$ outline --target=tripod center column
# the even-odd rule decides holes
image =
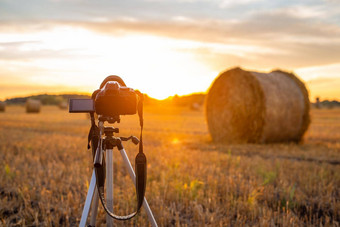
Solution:
[[[106,194],[107,206],[110,211],[113,212],[113,149],[107,149],[106,152],[106,158],[107,162],[106,167],[106,177],[107,175],[106,186],[107,189]],[[106,218],[107,222],[107,226],[113,227],[113,220],[108,214]]]
[[[107,207],[109,211],[113,213],[113,149],[115,145],[115,141],[113,137],[114,128],[110,127],[105,127],[104,132],[106,136],[105,140],[106,150],[106,163],[107,161],[106,168],[106,190],[107,188],[106,195]],[[108,215],[106,216],[107,226],[112,227],[113,225],[113,219]]]

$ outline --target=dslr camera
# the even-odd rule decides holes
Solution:
[[[140,92],[126,86],[124,82],[120,77],[116,76],[108,76],[101,84],[99,89],[93,92],[91,99],[70,99],[70,103],[69,110],[70,113],[95,113],[112,121],[114,119],[119,122],[119,115],[132,115],[137,113],[138,108],[138,104],[143,95]]]
[[[90,149],[92,145],[92,154],[94,165],[95,181],[90,180],[92,185],[96,184],[98,194],[97,203],[99,198],[109,218],[110,217],[119,220],[127,220],[133,218],[139,211],[143,204],[146,187],[147,169],[146,157],[143,151],[142,130],[143,132],[143,93],[128,87],[120,77],[116,76],[108,76],[101,84],[99,89],[93,92],[91,99],[70,99],[69,113],[89,113],[91,118],[91,127],[89,131],[87,148]],[[120,216],[113,213],[113,209],[109,209],[104,198],[104,193],[105,177],[108,176],[107,187],[107,200],[112,200],[112,196],[108,191],[113,191],[112,178],[112,150],[115,146],[118,148],[129,171],[131,179],[134,181],[136,187],[137,203],[137,208],[135,212],[125,216]],[[136,136],[124,137],[116,137],[113,133],[119,133],[119,129],[111,126],[104,126],[105,121],[112,124],[116,122],[120,123],[120,115],[132,115],[138,113],[141,131],[139,140]],[[135,145],[139,144],[139,151],[135,159],[135,168],[136,174],[134,173],[121,141],[131,140]],[[82,223],[86,222],[88,211],[84,207],[83,216],[85,211],[86,216],[82,217]],[[94,112],[98,115],[98,126],[95,121]],[[86,199],[86,204],[92,204],[92,196],[90,200]],[[89,189],[88,196],[95,192]],[[109,164],[105,164],[105,158]],[[105,150],[106,158],[103,154]],[[91,206],[84,206],[89,208]]]

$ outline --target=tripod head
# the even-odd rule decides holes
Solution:
[[[114,133],[119,133],[119,128],[109,127],[104,127],[104,132],[105,136],[113,136]]]

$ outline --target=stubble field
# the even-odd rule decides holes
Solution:
[[[293,226],[309,225],[340,226],[340,109],[311,110],[312,122],[302,144],[234,145],[212,144],[207,129],[203,111],[193,111],[183,108],[145,107],[144,149],[148,159],[148,179],[146,197],[157,221],[160,226]],[[90,124],[86,114],[70,114],[53,106],[44,106],[40,114],[26,114],[23,107],[9,106],[4,113],[0,113],[0,226],[75,226],[79,223],[92,171],[91,153],[87,148],[87,136]],[[135,194],[133,185],[124,166],[119,151],[114,151],[114,211],[122,215],[133,211],[135,207]],[[139,135],[138,116],[122,116],[119,136]],[[146,213],[144,209],[136,219],[122,223],[115,221],[116,226],[145,226],[149,224]],[[130,141],[124,144],[132,163],[138,150]],[[105,213],[100,206],[97,222],[97,226],[105,225]]]

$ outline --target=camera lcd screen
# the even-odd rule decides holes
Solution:
[[[69,112],[72,113],[86,113],[93,112],[95,111],[94,106],[94,101],[91,99],[70,99]]]

